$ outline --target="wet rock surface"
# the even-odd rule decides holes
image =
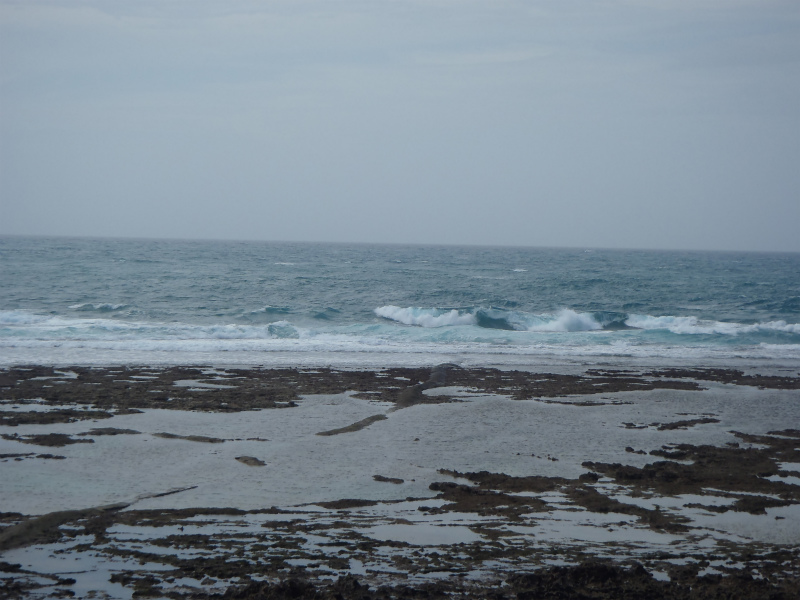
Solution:
[[[152,434],[156,437],[167,439],[182,440],[203,443],[211,443],[215,444],[224,442],[224,439],[209,436],[195,435],[181,435],[165,432],[159,432]]]
[[[516,399],[549,398],[659,389],[702,390],[701,381],[712,381],[774,389],[800,389],[800,378],[748,376],[734,370],[665,370],[637,373],[607,370],[588,370],[584,376],[479,368],[464,369],[454,365],[441,365],[433,368],[392,368],[376,371],[349,371],[324,368],[311,370],[295,369],[224,369],[176,367],[159,369],[143,367],[94,368],[75,366],[62,369],[40,366],[16,367],[0,371],[0,418],[5,425],[40,424],[109,418],[117,414],[149,408],[229,412],[270,408],[290,408],[305,394],[335,394],[349,391],[402,407],[422,403],[437,403],[454,401],[449,395],[428,396],[422,392],[436,387],[464,386],[478,393],[507,395]],[[32,403],[53,409],[29,411],[4,409],[14,404],[19,407]]]
[[[758,387],[764,389],[800,389],[800,378],[789,376],[778,376],[755,374],[745,374],[742,370],[730,369],[660,369],[643,373],[645,377],[692,379],[700,381],[711,381],[736,385],[744,385]]]
[[[274,584],[256,583],[229,590],[225,595],[203,595],[195,598],[221,598],[235,600],[295,599],[304,600],[407,600],[446,598],[467,598],[505,600],[644,599],[697,599],[768,598],[776,600],[794,599],[800,591],[797,586],[789,583],[775,585],[745,577],[704,577],[689,583],[657,581],[639,564],[627,568],[600,562],[588,562],[579,566],[549,568],[535,574],[516,575],[488,586],[481,586],[455,582],[440,582],[421,585],[417,587],[402,586],[371,589],[360,584],[357,577],[345,576],[328,585],[315,586],[306,580],[294,578]]]
[[[403,491],[410,482],[377,465],[363,475],[396,496],[389,499],[333,497],[326,501],[250,510],[227,507],[137,508],[138,498],[107,506],[29,516],[14,512],[0,513],[0,598],[80,598],[88,580],[101,582],[93,596],[217,599],[296,598],[378,599],[393,598],[600,598],[796,598],[800,593],[800,542],[775,542],[720,530],[717,518],[751,519],[755,529],[771,523],[795,523],[800,516],[800,431],[790,426],[761,433],[733,432],[728,444],[686,443],[681,435],[704,434],[704,427],[721,427],[725,416],[703,411],[652,418],[635,415],[611,428],[628,434],[664,436],[655,444],[620,445],[623,462],[605,462],[589,454],[580,475],[543,475],[532,465],[528,475],[440,467],[426,497],[406,497]],[[224,450],[239,438],[165,433],[140,434],[138,429],[81,425],[153,408],[221,413],[298,407],[309,394],[343,394],[386,403],[386,414],[374,415],[309,437],[337,444],[346,438],[329,435],[364,435],[423,404],[462,403],[465,397],[448,389],[557,404],[553,409],[576,411],[611,410],[623,401],[605,394],[659,390],[701,391],[705,383],[790,391],[798,389],[798,378],[757,376],[719,369],[668,369],[644,372],[592,370],[581,376],[440,367],[356,372],[321,369],[70,368],[22,367],[0,372],[0,398],[6,442],[57,446],[128,439],[152,445],[154,436],[192,452]],[[244,477],[270,476],[274,465],[257,457],[267,438],[244,438],[258,442],[248,454],[227,455],[225,464]],[[0,455],[6,469],[38,458],[64,458],[20,449]],[[35,569],[25,561],[40,554],[81,568]],[[43,425],[71,424],[73,434],[40,432]],[[178,497],[195,486],[167,489],[146,497]],[[555,469],[564,463],[542,450],[535,457]],[[408,438],[408,444],[425,444],[423,434]],[[62,469],[69,460],[44,462]]]
[[[366,418],[345,427],[319,432],[315,435],[322,436],[331,436],[358,431],[378,421],[384,420],[388,417],[382,414],[377,414]]]
[[[13,426],[35,424],[68,423],[83,420],[91,420],[112,418],[113,414],[107,411],[93,410],[61,409],[54,409],[46,411],[8,412],[0,413],[0,425],[6,425]]]
[[[795,430],[773,431],[771,435],[751,435],[735,432],[736,437],[758,447],[736,447],[696,446],[685,444],[669,446],[651,451],[651,455],[672,459],[650,463],[641,468],[629,465],[597,463],[590,461],[583,463],[586,468],[610,477],[615,483],[630,486],[639,491],[655,492],[663,495],[692,494],[703,494],[706,488],[723,490],[739,499],[732,509],[762,512],[765,506],[780,506],[800,501],[800,487],[779,481],[774,481],[766,478],[784,473],[780,466],[780,462],[800,463],[800,434]]]
[[[404,480],[400,478],[387,477],[382,475],[374,475],[373,478],[376,481],[384,483],[391,483],[397,485],[404,483]]]
[[[21,461],[27,458],[51,459],[60,460],[67,458],[61,455],[55,455],[48,453],[41,454],[31,453],[6,453],[4,454],[0,454],[0,461],[6,461],[10,459],[17,461]]]
[[[125,429],[110,427],[106,427],[104,428],[93,428],[88,431],[76,434],[80,436],[104,436],[127,435],[136,435],[142,433],[132,429]]]
[[[66,434],[56,433],[49,433],[47,434],[32,434],[28,435],[10,434],[2,434],[3,439],[41,446],[62,447],[73,444],[86,443],[94,443],[94,440],[85,438],[79,439],[74,438]]]

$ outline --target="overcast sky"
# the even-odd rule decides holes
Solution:
[[[19,234],[555,246],[800,251],[800,2],[796,0],[507,0],[312,0],[0,1],[0,234]]]

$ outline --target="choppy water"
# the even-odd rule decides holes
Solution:
[[[684,360],[712,363],[763,360],[797,365],[800,360],[800,254],[728,253],[563,249],[180,241],[17,238],[0,238],[0,363],[255,363],[295,362],[306,364],[426,362],[444,360],[466,363],[521,364],[549,359],[579,360],[590,357]]]

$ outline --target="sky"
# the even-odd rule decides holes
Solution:
[[[800,252],[800,3],[796,0],[278,0],[0,1],[0,234],[732,250]]]

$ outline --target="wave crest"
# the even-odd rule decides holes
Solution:
[[[15,326],[37,324],[42,322],[48,319],[48,317],[21,311],[0,311],[0,325],[7,326]]]
[[[667,330],[674,334],[693,335],[722,335],[735,336],[741,334],[764,332],[774,332],[796,334],[800,334],[800,324],[792,324],[782,320],[760,323],[748,324],[700,319],[694,316],[661,316],[639,315],[633,314],[628,317],[625,322],[628,326],[646,330]]]
[[[458,325],[474,325],[478,323],[474,314],[468,313],[463,313],[457,309],[446,309],[413,307],[403,308],[392,305],[388,305],[374,309],[375,315],[408,325],[413,325],[425,327],[440,327]]]
[[[120,310],[129,307],[129,305],[124,303],[79,303],[67,307],[70,309],[78,311],[86,311],[109,312]]]
[[[287,321],[278,321],[268,325],[267,329],[270,335],[277,338],[288,339],[286,338],[296,339],[300,337],[299,331],[297,329],[293,324]]]
[[[0,366],[40,361],[74,361],[73,351],[85,352],[92,361],[104,362],[112,351],[131,363],[147,359],[147,352],[181,353],[179,359],[170,354],[167,360],[208,361],[207,353],[250,352],[259,361],[262,352],[350,353],[354,352],[448,356],[452,355],[515,356],[630,356],[680,358],[762,357],[796,361],[800,356],[800,324],[777,320],[752,324],[705,320],[690,316],[625,315],[613,312],[581,312],[569,309],[541,314],[493,307],[471,308],[423,308],[384,306],[374,312],[388,320],[380,324],[370,319],[350,323],[316,322],[309,328],[284,320],[267,323],[193,323],[121,320],[115,315],[88,314],[63,316],[37,314],[24,310],[0,310]],[[404,320],[415,327],[398,326]],[[619,333],[622,324],[631,329]]]
[[[570,309],[564,309],[556,313],[535,314],[516,311],[510,311],[494,307],[458,309],[412,307],[402,308],[391,304],[374,309],[376,315],[402,324],[432,328],[463,325],[475,325],[482,328],[536,332],[572,332],[602,330],[604,325],[590,313],[579,313]]]
[[[591,331],[603,329],[603,325],[590,313],[579,313],[570,309],[564,309],[555,315],[537,315],[536,318],[542,319],[542,323],[533,323],[526,329],[530,331],[569,332]]]

